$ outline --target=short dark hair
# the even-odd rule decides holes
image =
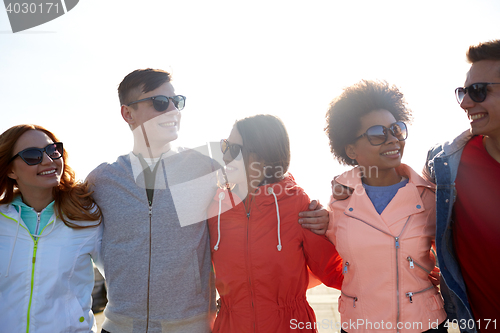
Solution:
[[[249,117],[237,121],[235,125],[243,140],[243,150],[247,153],[255,153],[258,157],[263,159],[266,167],[271,169],[266,171],[266,174],[271,176],[265,179],[267,183],[273,183],[281,180],[283,175],[287,172],[290,162],[290,143],[288,134],[284,125],[280,118],[273,115],[268,115],[261,114]]]
[[[403,95],[396,86],[391,86],[385,81],[373,81],[363,80],[351,86],[345,88],[341,95],[337,97],[330,103],[330,107],[326,114],[326,119],[327,123],[325,131],[329,138],[329,144],[333,155],[341,164],[350,165],[357,165],[356,161],[349,158],[346,153],[345,148],[347,145],[353,143],[356,138],[361,125],[361,118],[373,111],[380,110],[388,110],[394,117],[398,121],[410,122],[411,118],[411,111],[407,108]]]
[[[130,73],[123,79],[118,88],[118,93],[121,106],[122,105],[127,105],[136,99],[141,93],[145,93],[154,90],[162,85],[166,82],[171,82],[171,74],[163,70],[147,68],[148,69],[138,69]],[[137,107],[135,104],[133,107]]]
[[[466,54],[468,62],[472,64],[479,61],[484,60],[500,60],[500,40],[494,40],[470,46]]]

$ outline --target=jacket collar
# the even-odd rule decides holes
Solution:
[[[407,165],[401,164],[396,170],[398,174],[409,178],[408,184],[399,190],[397,195],[391,201],[380,215],[376,211],[370,199],[366,194],[362,183],[361,174],[361,168],[357,167],[339,176],[335,181],[354,190],[353,194],[349,199],[344,211],[346,215],[353,217],[371,225],[392,235],[397,236],[401,231],[402,226],[398,227],[391,227],[402,219],[406,219],[412,215],[420,213],[426,210],[422,201],[421,196],[424,187],[433,190],[433,184],[425,180]]]
[[[443,145],[443,150],[445,155],[450,155],[462,149],[472,137],[473,136],[468,128],[467,130],[462,133],[450,142],[450,141],[445,142]]]

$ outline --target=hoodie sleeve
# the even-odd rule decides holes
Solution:
[[[333,288],[340,289],[343,281],[342,268],[342,260],[335,247],[325,235],[318,235],[307,229],[303,229],[303,248],[306,260],[306,262],[311,273],[321,281],[325,285]],[[309,202],[304,204],[307,210]]]

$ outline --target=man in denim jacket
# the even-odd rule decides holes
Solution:
[[[454,319],[455,327],[459,327],[462,332],[495,331],[500,322],[500,289],[498,281],[500,261],[500,220],[498,216],[500,200],[500,39],[470,47],[466,57],[471,64],[465,83],[465,87],[456,89],[457,99],[469,118],[471,128],[450,142],[438,145],[430,149],[423,174],[436,185],[437,222],[436,239],[437,252],[441,275],[441,288],[450,322]]]

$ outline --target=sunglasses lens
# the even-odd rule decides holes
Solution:
[[[225,153],[226,152],[228,148],[228,144],[226,140],[224,139],[223,138],[220,142],[220,145],[221,151],[224,155]]]
[[[42,154],[44,153],[39,150],[34,149],[30,149],[25,151],[21,154],[20,155],[23,160],[29,165],[35,165],[41,163],[43,155]]]
[[[455,90],[456,99],[460,105],[462,101],[465,96],[465,88],[460,87]]]
[[[406,125],[402,122],[397,122],[391,126],[391,130],[394,136],[400,141],[404,141],[407,137],[407,130]]]
[[[230,145],[229,147],[230,153],[233,159],[239,160],[238,156],[240,156],[241,148],[239,145]]]
[[[387,137],[386,129],[383,126],[379,125],[378,125],[370,127],[366,132],[369,142],[373,145],[380,145],[384,143],[386,141]]]
[[[180,95],[175,95],[177,96],[172,97],[172,101],[173,101],[175,107],[179,110],[180,110],[184,109],[185,103],[185,97]]]
[[[169,99],[166,97],[162,96],[158,96],[153,99],[153,105],[155,109],[156,110],[161,112],[167,110],[169,103]]]
[[[473,84],[467,88],[470,97],[473,101],[478,103],[482,102],[486,99],[487,91],[487,85],[485,84],[479,83],[477,84]]]
[[[48,156],[52,159],[57,159],[62,157],[63,149],[62,143],[56,143],[46,147],[46,152]]]

